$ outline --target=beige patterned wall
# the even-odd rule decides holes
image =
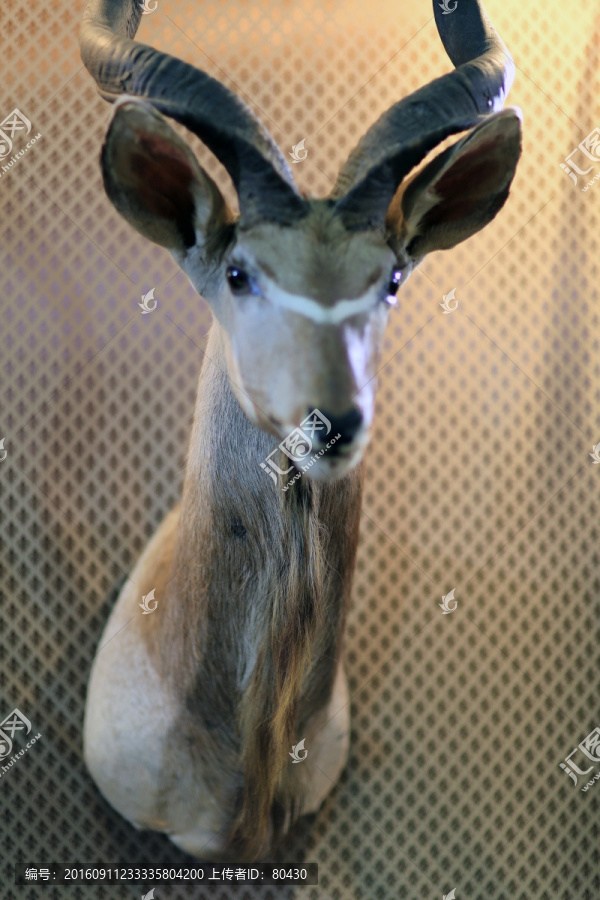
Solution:
[[[524,153],[508,204],[489,227],[460,248],[430,256],[403,289],[387,335],[368,473],[346,657],[352,695],[352,748],[345,774],[311,826],[301,827],[282,858],[319,863],[317,888],[159,888],[156,897],[318,898],[322,900],[437,900],[455,888],[457,900],[597,900],[600,896],[600,784],[583,792],[558,765],[600,722],[600,469],[589,455],[600,440],[599,337],[600,183],[583,192],[559,165],[600,122],[600,8],[596,2],[489,0],[488,11],[515,57],[518,73],[509,101],[524,111]],[[81,764],[81,727],[87,675],[110,605],[108,593],[179,495],[195,390],[211,315],[166,254],[131,231],[103,194],[97,158],[109,114],[78,57],[77,34],[83,3],[11,0],[0,7],[0,120],[17,107],[31,122],[38,141],[0,177],[0,435],[7,455],[0,463],[0,718],[19,707],[43,737],[0,781],[0,896],[7,899],[66,896],[63,888],[14,887],[13,864],[22,861],[188,863],[163,837],[133,831],[99,796]],[[143,18],[138,38],[207,70],[243,94],[286,153],[303,138],[309,155],[293,169],[301,189],[327,193],[341,163],[368,125],[395,100],[451,68],[435,30],[431,2],[276,0],[158,0],[157,11]],[[138,897],[136,887],[69,888],[72,897]],[[234,202],[229,179],[194,137],[189,141]],[[156,314],[142,317],[136,303],[153,286],[160,301]],[[459,308],[444,316],[439,302],[454,288]],[[454,588],[456,612],[444,616],[438,603]]]

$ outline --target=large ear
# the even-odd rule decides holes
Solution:
[[[477,232],[492,220],[506,201],[521,151],[521,125],[520,110],[509,108],[491,116],[471,130],[467,136],[443,152],[417,173],[395,197],[388,210],[386,224],[390,233],[390,242],[400,258],[417,261],[433,250],[449,249]]]
[[[126,97],[117,103],[102,149],[101,159],[105,191],[116,208],[135,229],[147,238],[173,251],[184,253],[199,241],[203,243],[207,235],[232,220],[232,215],[218,187],[198,163],[192,151],[153,107],[139,100]]]

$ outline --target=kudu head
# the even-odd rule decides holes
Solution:
[[[438,31],[455,69],[395,104],[372,125],[343,166],[330,197],[312,200],[299,194],[279,148],[240,98],[216,80],[185,63],[133,40],[142,14],[138,0],[90,0],[81,29],[81,56],[105,100],[118,100],[101,154],[105,190],[118,211],[143,235],[168,249],[199,293],[206,298],[223,332],[228,376],[240,404],[252,422],[281,440],[316,408],[328,418],[340,439],[308,472],[309,478],[331,479],[343,476],[362,459],[373,417],[375,382],[385,326],[398,289],[428,252],[455,246],[491,221],[506,200],[520,153],[521,128],[518,110],[501,108],[514,76],[514,63],[478,0],[461,0],[449,16],[433,5]],[[227,169],[238,192],[240,216],[233,216],[220,191],[164,117],[176,120],[198,136]],[[428,153],[451,134],[468,133],[407,179]]]

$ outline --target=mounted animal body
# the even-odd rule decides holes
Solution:
[[[280,151],[244,103],[218,81],[184,63],[133,41],[142,12],[136,0],[91,0],[81,28],[81,56],[106,100],[118,100],[101,153],[105,189],[114,206],[140,234],[168,249],[215,315],[201,374],[181,503],[163,521],[118,597],[94,663],[87,698],[84,741],[86,763],[106,799],[137,827],[165,831],[178,846],[202,858],[249,860],[264,856],[299,815],[317,809],[342,772],[348,753],[349,699],[340,653],[357,543],[363,456],[373,418],[375,383],[384,331],[397,289],[429,251],[451,248],[489,223],[505,202],[520,153],[520,114],[501,107],[513,76],[513,62],[477,0],[461,0],[451,16],[434,9],[438,31],[455,69],[392,106],[365,134],[344,165],[329,198],[306,198],[298,192]],[[287,493],[266,477],[259,463],[315,409],[330,425],[337,440]],[[238,192],[240,215],[233,215],[220,191],[164,116],[193,131],[226,167]],[[426,155],[448,136],[468,133],[405,181]],[[153,589],[159,604],[153,616],[140,613],[140,597]],[[299,766],[290,757],[292,747],[303,739],[308,756]]]

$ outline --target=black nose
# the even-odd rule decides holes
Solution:
[[[341,434],[334,446],[351,443],[362,425],[363,419],[361,411],[354,406],[347,412],[341,415],[336,415],[324,410],[320,410],[322,414],[331,424],[331,431],[327,434],[323,431],[317,432],[317,440],[320,444],[324,445],[338,434]]]

